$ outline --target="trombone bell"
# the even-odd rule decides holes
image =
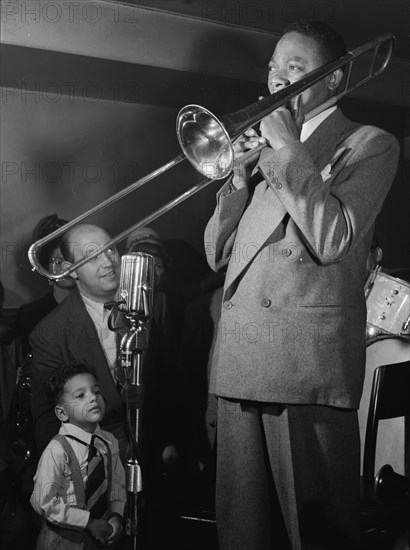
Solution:
[[[177,121],[177,135],[181,148],[192,165],[201,173],[207,177],[213,179],[221,179],[229,175],[233,167],[234,157],[234,150],[228,132],[218,118],[205,108],[194,104],[183,107],[179,113]]]

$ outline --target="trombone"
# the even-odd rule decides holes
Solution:
[[[382,73],[388,65],[394,50],[396,38],[392,33],[387,33],[350,51],[343,56],[311,72],[303,78],[281,90],[237,111],[224,116],[219,119],[204,107],[192,104],[184,107],[179,112],[176,125],[177,135],[183,153],[167,163],[126,187],[47,236],[33,243],[28,252],[28,257],[33,269],[51,281],[63,280],[72,272],[95,258],[104,251],[120,242],[135,230],[148,224],[175,207],[214,181],[225,178],[232,171],[234,160],[233,142],[246,130],[252,127],[273,111],[286,103],[337,69],[348,66],[342,82],[342,89],[330,99],[333,103]],[[55,239],[74,226],[134,191],[181,162],[187,159],[205,178],[191,188],[114,237],[101,248],[88,255],[57,275],[48,271],[40,264],[37,256],[41,247]],[[353,64],[359,58],[372,51],[370,62],[364,76],[351,83]],[[381,63],[376,62],[381,46],[386,46],[386,51],[382,56]],[[312,112],[307,115],[310,119],[319,112]],[[323,105],[317,109],[323,110]]]

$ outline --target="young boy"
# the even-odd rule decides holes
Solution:
[[[31,499],[31,503],[36,512],[44,518],[37,545],[38,550],[64,549],[77,550],[89,550],[106,545],[111,545],[120,538],[122,530],[122,519],[126,497],[125,490],[125,473],[119,457],[118,441],[111,433],[101,430],[98,423],[104,417],[105,405],[94,374],[83,364],[74,362],[63,366],[49,380],[46,391],[54,405],[56,415],[62,423],[58,435],[52,439],[42,454],[34,479],[35,485]]]

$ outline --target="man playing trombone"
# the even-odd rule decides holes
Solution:
[[[344,74],[338,68],[298,96],[296,101],[267,115],[260,124],[261,138],[252,129],[237,143],[233,176],[217,194],[217,206],[204,234],[208,260],[213,269],[227,271],[211,384],[218,397],[217,485],[216,510],[220,550],[267,550],[272,548],[313,549],[359,548],[360,447],[357,414],[364,378],[366,311],[363,288],[374,223],[393,180],[397,165],[398,146],[394,137],[382,130],[349,121],[331,100]],[[325,24],[299,22],[288,27],[277,44],[269,65],[268,87],[271,94],[303,78],[307,74],[346,53],[343,39]],[[260,151],[242,154],[262,142],[268,145]],[[281,536],[281,515],[285,528]]]

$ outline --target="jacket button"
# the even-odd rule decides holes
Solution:
[[[229,310],[230,309],[234,306],[233,305],[231,301],[227,301],[223,303],[224,307],[224,308]]]
[[[272,300],[264,298],[266,299],[262,299],[261,303],[262,307],[270,307],[271,303],[271,301]]]
[[[282,252],[285,257],[289,257],[292,253],[292,250],[289,248],[284,248]]]

